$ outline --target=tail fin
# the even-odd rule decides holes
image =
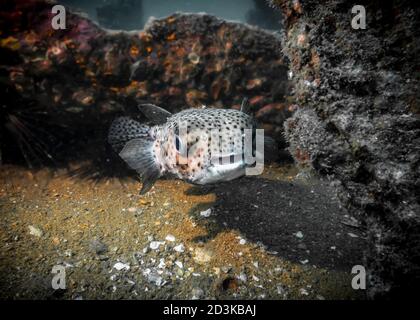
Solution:
[[[116,152],[118,152],[120,157],[133,169],[137,171],[142,181],[143,185],[140,194],[144,194],[149,191],[155,182],[161,175],[160,170],[153,152],[153,144],[154,140],[149,136],[149,127],[127,117],[122,117],[115,119],[110,128],[108,136],[108,141]]]

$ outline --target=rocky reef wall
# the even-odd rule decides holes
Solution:
[[[53,4],[42,1],[2,1],[0,5],[0,50],[3,57],[0,63],[1,89],[5,106],[1,111],[2,122],[9,125],[2,126],[3,137],[10,136],[10,127],[15,127],[15,120],[29,112],[28,104],[34,106],[49,116],[51,121],[82,130],[93,125],[107,127],[110,119],[118,113],[138,114],[137,105],[143,102],[154,103],[174,112],[190,107],[212,106],[222,108],[239,108],[243,98],[248,97],[253,112],[265,129],[282,142],[283,120],[291,114],[285,97],[289,91],[287,76],[287,64],[281,52],[281,42],[279,36],[267,31],[244,24],[224,21],[212,16],[201,14],[174,14],[164,19],[149,21],[144,30],[127,32],[104,30],[84,16],[67,11],[66,18],[66,30],[54,30],[51,25]]]
[[[419,185],[420,131],[418,95],[419,81],[419,8],[414,1],[358,1],[356,4],[366,6],[367,28],[354,30],[351,25],[353,1],[340,0],[324,1],[275,0],[271,3],[283,11],[285,28],[284,51],[289,58],[295,86],[294,97],[298,111],[284,124],[292,155],[301,166],[312,168],[322,176],[327,177],[337,186],[338,194],[343,204],[363,221],[369,233],[369,247],[365,255],[369,296],[376,298],[404,297],[420,286],[420,226]]]

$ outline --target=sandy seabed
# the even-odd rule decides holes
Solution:
[[[144,196],[137,195],[141,184],[133,178],[120,179],[112,178],[92,180],[70,175],[67,170],[29,170],[14,166],[2,166],[0,172],[0,298],[5,299],[259,299],[364,299],[364,293],[351,288],[351,267],[362,262],[362,252],[366,242],[363,231],[339,205],[329,185],[316,179],[296,179],[297,169],[292,165],[268,166],[262,176],[245,178],[212,186],[197,187],[178,180],[159,180],[150,192]],[[64,266],[66,273],[66,290],[53,290],[51,283],[53,277],[52,268],[56,265]]]

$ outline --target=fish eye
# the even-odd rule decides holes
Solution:
[[[181,141],[179,137],[177,135],[175,138],[175,146],[177,151],[179,152],[181,147]]]

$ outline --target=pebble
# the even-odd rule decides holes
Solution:
[[[168,234],[165,239],[166,240],[172,242],[174,242],[176,240],[175,236],[174,236],[170,234]]]
[[[277,293],[280,295],[284,295],[286,291],[285,290],[283,286],[279,284],[277,286]]]
[[[309,294],[307,290],[303,288],[302,287],[299,291],[301,295],[305,295],[308,296]]]
[[[353,233],[348,233],[349,236],[353,238],[358,238],[358,235],[357,235]]]
[[[240,245],[245,245],[246,244],[246,240],[241,238],[239,242]]]
[[[117,279],[117,275],[115,274],[114,274],[110,276],[110,280],[113,281],[115,281]]]
[[[160,262],[158,266],[159,269],[164,269],[166,267],[165,262],[166,261],[162,258],[161,257]]]
[[[303,233],[300,231],[299,231],[295,233],[295,236],[300,239],[304,238],[303,237]]]
[[[193,288],[192,291],[192,298],[190,299],[195,300],[197,300],[203,297],[204,293],[204,291],[200,288]]]
[[[180,252],[180,253],[184,252],[185,248],[183,244],[180,244],[176,246],[175,245],[174,249],[176,252]]]
[[[247,276],[246,274],[242,272],[243,273],[240,273],[237,277],[237,279],[243,282],[247,282]]]
[[[130,268],[131,267],[127,264],[125,264],[121,262],[118,262],[114,264],[113,268],[117,270],[118,271],[125,270],[129,270]]]
[[[162,277],[156,272],[151,270],[152,269],[148,268],[143,271],[143,275],[146,277],[147,281],[154,284],[159,287],[165,284]]]
[[[111,248],[111,250],[113,253],[117,253],[117,252],[119,249],[119,247],[117,246],[115,246]]]
[[[29,228],[29,234],[37,237],[42,237],[43,235],[43,231],[39,228],[31,225],[27,227]]]
[[[200,214],[202,217],[206,217],[206,218],[210,216],[211,214],[211,208],[208,209],[200,212]]]
[[[232,269],[232,267],[228,266],[224,266],[220,269],[225,273],[229,273]]]
[[[163,242],[157,241],[151,241],[149,245],[150,249],[155,250],[157,250],[160,246],[161,244],[162,246]]]
[[[183,263],[180,261],[175,261],[175,264],[181,269],[183,269]]]

